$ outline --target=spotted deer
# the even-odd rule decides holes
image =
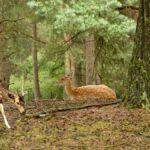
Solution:
[[[10,101],[15,104],[15,105],[21,114],[25,114],[26,110],[25,109],[23,98],[23,97],[25,93],[24,93],[21,95],[13,93],[9,91],[2,87],[4,86],[0,85],[0,110],[2,114],[5,124],[7,128],[11,128],[7,120],[4,109],[3,102],[8,101]]]
[[[103,84],[99,85],[89,85],[85,86],[75,87],[72,82],[71,74],[69,74],[65,76],[60,79],[61,80],[56,81],[57,84],[60,85],[64,86],[65,90],[67,94],[71,100],[81,100],[98,99],[111,99],[115,100],[117,99],[116,94],[112,89],[107,86]]]

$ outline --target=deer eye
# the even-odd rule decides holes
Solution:
[[[19,105],[21,103],[17,102],[15,103]]]

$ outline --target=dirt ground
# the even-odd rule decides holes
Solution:
[[[6,114],[12,129],[8,130],[5,126],[0,114],[0,150],[150,150],[150,112],[140,109],[128,109],[119,104],[109,106],[99,107],[93,107],[79,110],[62,112],[52,113],[45,117],[39,118],[26,118],[24,117],[20,118],[19,112],[15,109],[13,105],[5,105]],[[27,104],[27,113],[30,114],[35,112],[42,111],[49,108],[51,104],[49,101],[39,101],[36,105],[32,102]]]

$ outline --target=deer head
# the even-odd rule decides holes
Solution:
[[[13,102],[19,111],[22,115],[25,114],[26,110],[25,111],[25,106],[23,98],[24,98],[24,95],[20,94],[16,94],[8,93],[8,97],[11,99],[12,99]]]
[[[72,72],[68,74],[69,75],[64,76],[60,79],[55,82],[59,85],[65,86],[63,85],[66,85],[71,79],[72,81]]]

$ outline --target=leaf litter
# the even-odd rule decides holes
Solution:
[[[28,118],[20,117],[19,112],[15,108],[11,107],[11,109],[6,107],[6,114],[10,124],[11,124],[12,128],[11,130],[6,129],[1,114],[0,117],[0,150],[64,150],[116,150],[150,150],[150,115],[149,111],[141,109],[130,109],[123,107],[120,103],[115,105],[100,107],[94,107],[78,110],[63,112],[59,112],[51,113],[47,116],[42,118]],[[41,101],[37,103],[32,102],[27,104],[28,109],[26,113],[34,113],[46,109],[52,104],[47,101]]]

